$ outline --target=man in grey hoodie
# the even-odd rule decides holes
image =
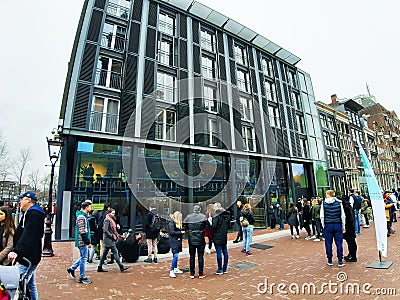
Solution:
[[[324,231],[326,253],[328,261],[327,263],[329,266],[333,266],[332,259],[332,244],[334,239],[337,250],[338,264],[339,267],[343,267],[345,265],[343,262],[343,234],[345,230],[346,219],[342,203],[340,200],[335,197],[335,192],[332,190],[328,190],[326,193],[326,198],[321,207],[320,213],[321,221]]]

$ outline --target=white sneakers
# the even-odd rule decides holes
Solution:
[[[169,277],[174,278],[176,278],[175,272],[174,271],[170,271]]]
[[[173,272],[176,274],[183,274],[183,271],[179,270],[181,269],[176,268],[175,267]]]
[[[319,242],[320,240],[321,239],[318,238],[314,239],[314,242]]]

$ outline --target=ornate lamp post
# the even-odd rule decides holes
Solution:
[[[49,156],[51,164],[51,171],[49,191],[49,195],[47,207],[45,226],[46,225],[44,232],[44,243],[42,253],[42,257],[50,257],[54,256],[52,245],[51,237],[53,232],[51,227],[52,225],[52,207],[53,205],[52,200],[54,173],[55,166],[60,156],[61,146],[62,148],[63,142],[59,138],[58,134],[55,134],[53,139],[45,138],[47,139]]]

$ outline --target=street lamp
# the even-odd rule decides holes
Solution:
[[[44,243],[42,253],[42,257],[50,257],[54,256],[52,245],[52,241],[51,240],[53,231],[51,227],[52,225],[52,196],[53,188],[54,172],[55,166],[60,156],[61,146],[62,148],[63,142],[59,138],[57,133],[52,140],[46,137],[48,145],[48,151],[51,164],[51,171],[49,191],[49,195],[47,207],[47,211],[45,224],[46,226],[44,232]]]

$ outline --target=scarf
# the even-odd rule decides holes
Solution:
[[[111,227],[113,232],[112,235],[114,241],[116,241],[118,239],[117,232],[116,224],[114,218],[111,214],[107,214],[106,217],[110,222]]]

